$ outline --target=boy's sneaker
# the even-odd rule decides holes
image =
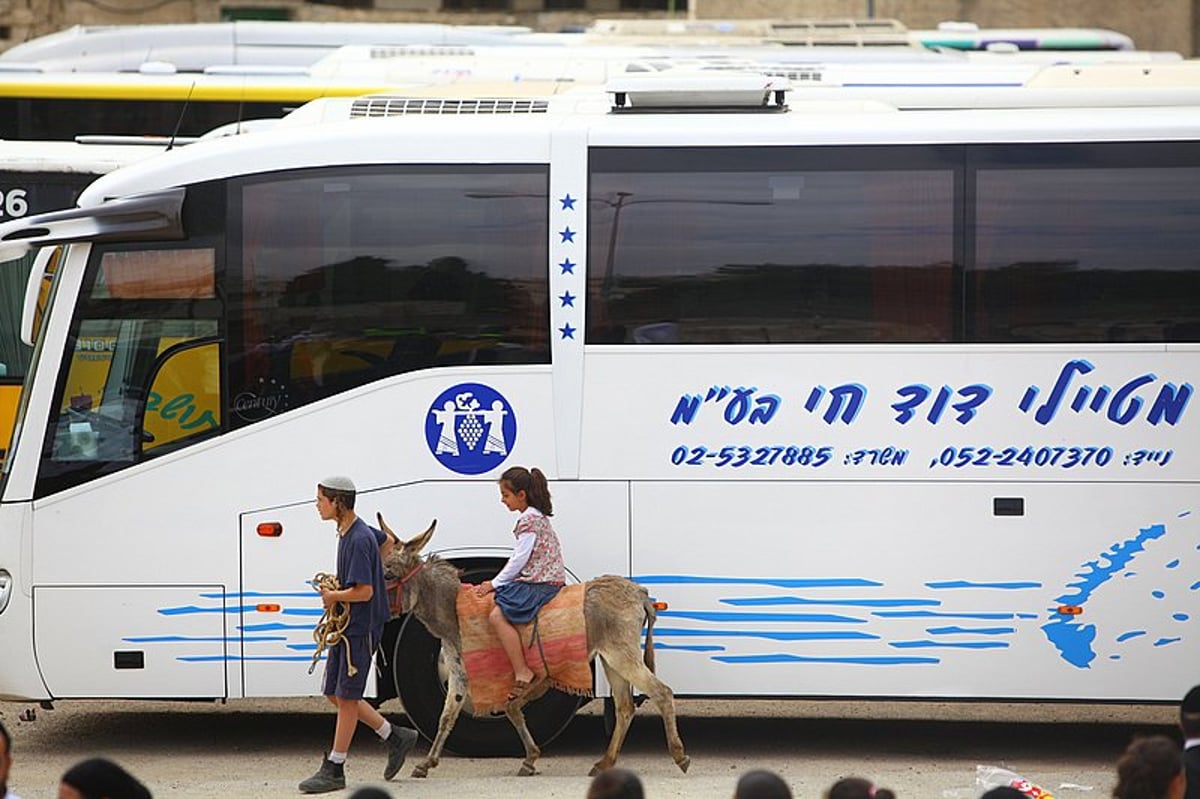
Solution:
[[[415,744],[419,736],[414,729],[403,727],[393,726],[391,733],[383,742],[388,748],[388,757],[384,772],[384,780],[391,780],[400,770],[403,766],[407,756]]]
[[[313,775],[299,784],[299,790],[303,793],[323,793],[344,789],[346,785],[344,770],[344,764],[336,764],[325,758],[318,771]]]

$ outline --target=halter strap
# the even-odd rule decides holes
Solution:
[[[395,601],[391,605],[392,612],[396,615],[403,613],[403,586],[427,565],[425,561],[419,561],[410,571],[394,583],[395,595]]]

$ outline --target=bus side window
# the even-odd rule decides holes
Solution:
[[[391,376],[459,364],[548,363],[547,167],[521,164],[320,168],[255,178],[236,188],[241,237],[230,243],[229,401],[226,423],[235,429]]]
[[[37,491],[43,496],[158,456],[220,431],[223,417],[221,365],[223,301],[217,290],[216,248],[187,242],[184,246],[125,244],[93,249],[85,275],[58,384],[58,394],[39,472]]]

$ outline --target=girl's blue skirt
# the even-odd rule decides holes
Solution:
[[[533,620],[540,608],[556,596],[562,586],[557,584],[543,583],[533,583],[516,581],[501,586],[495,590],[494,599],[510,623],[518,624],[525,623]]]

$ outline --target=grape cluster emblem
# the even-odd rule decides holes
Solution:
[[[497,467],[508,457],[516,438],[516,420],[511,404],[498,392],[485,384],[465,383],[446,389],[431,403],[425,425],[427,442],[434,457],[447,468],[462,474],[479,474]]]

